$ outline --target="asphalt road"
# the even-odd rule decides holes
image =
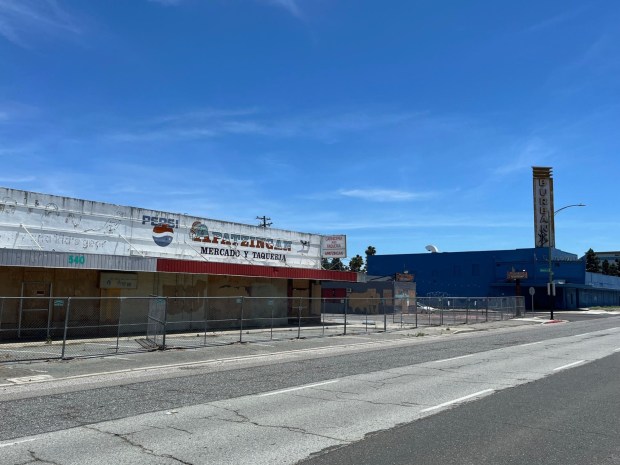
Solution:
[[[405,425],[413,426],[489,402],[513,389],[526,389],[565,374],[555,371],[568,364],[567,375],[608,359],[619,346],[620,317],[612,317],[564,324],[542,325],[460,334],[447,337],[419,337],[419,333],[280,343],[276,346],[242,346],[165,354],[144,354],[120,363],[129,363],[133,368],[114,371],[112,359],[31,365],[54,375],[42,382],[0,386],[0,451],[1,463],[25,463],[33,458],[61,464],[78,463],[293,463],[326,450],[332,451],[325,458],[341,452],[333,447],[364,447],[366,436],[384,430],[396,433]],[[491,420],[482,413],[479,421],[474,413],[467,422],[491,428]],[[459,398],[473,402],[435,415],[453,404],[442,405]],[[616,378],[601,378],[601,386],[617,386]],[[435,430],[435,440],[446,437],[440,430]],[[166,357],[166,364],[158,363],[156,357]],[[576,391],[565,382],[564,391]],[[375,457],[374,463],[392,463]],[[605,390],[598,398],[604,406]],[[476,440],[484,445],[486,434]],[[399,440],[390,447],[404,447]],[[107,371],[97,374],[104,363]],[[543,461],[509,463],[552,463]]]
[[[620,382],[620,353],[537,381],[499,392],[493,395],[390,430],[371,434],[362,441],[324,453],[299,463],[305,465],[357,465],[384,464],[397,465],[420,464],[463,465],[517,465],[526,464],[569,465],[620,464],[620,403],[617,398]]]

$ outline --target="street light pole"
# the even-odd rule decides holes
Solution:
[[[550,310],[550,320],[554,320],[555,293],[555,286],[553,280],[552,260],[551,256],[552,252],[551,236],[548,239],[548,294],[550,298],[551,307]],[[582,203],[577,204],[572,204],[564,206],[553,212],[554,218],[557,214],[563,210],[573,207],[585,207],[586,205]],[[549,224],[551,224],[551,218],[549,218]],[[549,217],[551,214],[551,210],[549,210]]]

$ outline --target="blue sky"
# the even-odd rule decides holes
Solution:
[[[0,0],[0,186],[253,224],[264,214],[271,218],[274,227],[322,234],[347,233],[349,255],[362,254],[369,244],[380,253],[423,253],[427,243],[446,251],[534,247],[531,165],[554,168],[556,207],[582,202],[588,207],[568,209],[556,217],[557,247],[580,255],[588,249],[619,250],[620,48],[620,3],[612,0],[583,1],[339,0]]]

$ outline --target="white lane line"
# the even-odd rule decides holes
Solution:
[[[456,360],[461,359],[468,357],[470,357],[475,355],[477,354],[469,354],[467,355],[459,356],[451,358],[433,361],[433,363],[439,363]]]
[[[522,344],[516,347],[524,347],[534,345],[541,344],[547,341],[539,341],[537,342]]]
[[[487,390],[480,391],[473,394],[456,399],[431,407],[421,410],[422,413],[438,409],[455,404],[477,397],[492,393],[495,391],[492,389],[485,389]]]
[[[579,337],[589,335],[594,333],[592,332],[587,332],[589,333],[585,333],[574,335],[572,336],[574,337]]]
[[[581,360],[559,367],[556,368],[552,371],[557,371],[565,369],[581,364],[585,362],[585,360]]]
[[[612,352],[620,352],[620,348],[616,349]]]
[[[300,390],[305,389],[331,384],[338,382],[337,378],[336,380],[332,380],[324,382],[300,386],[293,388],[286,389],[265,393],[259,395],[259,397],[271,396],[274,395],[291,392]]]
[[[30,438],[32,439],[28,439],[17,441],[12,441],[14,442],[0,444],[0,448],[8,447],[21,444],[22,443],[31,442],[36,440],[36,438]]]

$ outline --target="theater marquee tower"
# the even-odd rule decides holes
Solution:
[[[534,211],[535,239],[535,247],[555,247],[554,210],[553,187],[552,168],[548,167],[533,167],[533,189]]]

